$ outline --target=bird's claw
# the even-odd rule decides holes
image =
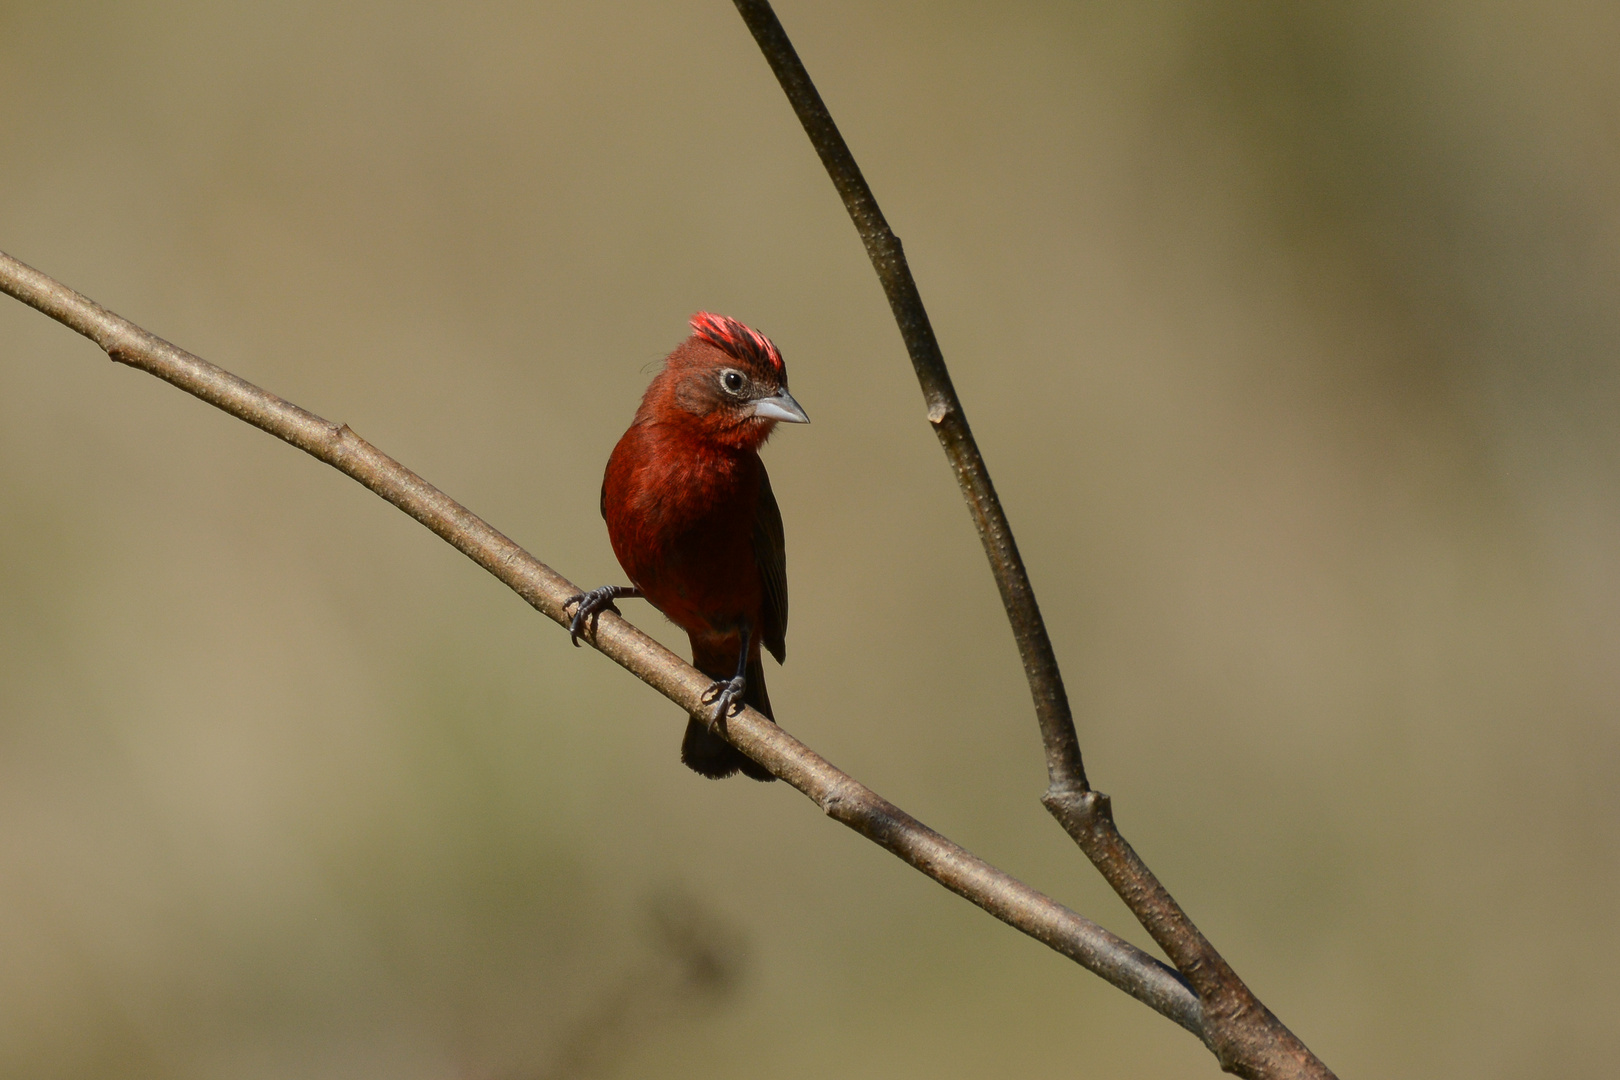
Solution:
[[[724,721],[729,714],[733,705],[745,707],[743,699],[746,688],[746,680],[739,676],[728,680],[716,680],[705,693],[702,700],[706,704],[713,703],[715,707],[711,722],[718,724]]]
[[[602,586],[570,598],[564,606],[578,603],[578,608],[572,618],[569,627],[570,638],[575,648],[580,646],[579,638],[586,628],[592,616],[604,610],[612,611],[616,614],[621,614],[613,602],[623,592],[616,586]]]

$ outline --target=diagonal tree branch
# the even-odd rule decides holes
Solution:
[[[570,621],[569,602],[582,591],[460,504],[344,426],[333,424],[143,330],[59,282],[0,252],[0,290],[88,337],[115,361],[146,371],[287,442],[353,478],[439,535],[565,629]],[[727,719],[722,735],[816,803],[826,814],[876,843],[947,888],[1098,975],[1195,1034],[1203,1031],[1202,1006],[1179,974],[1151,956],[941,836],[839,770],[755,710],[748,709]],[[693,715],[708,717],[703,698],[712,680],[621,618],[605,611],[585,636],[599,650]]]
[[[1332,1077],[1332,1073],[1253,995],[1116,829],[1108,796],[1090,789],[1060,669],[1008,521],[957,396],[901,244],[888,225],[865,178],[768,0],[734,0],[846,206],[887,296],[920,383],[931,422],[962,489],[1000,591],[1029,682],[1046,755],[1050,783],[1043,802],[1192,985],[1204,1007],[1203,1038],[1226,1070],[1254,1077]]]

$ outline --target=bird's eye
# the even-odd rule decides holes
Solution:
[[[740,394],[746,384],[746,380],[742,374],[734,370],[727,370],[722,377],[722,384],[727,391],[733,394]]]

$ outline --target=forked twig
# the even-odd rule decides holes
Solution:
[[[1197,928],[1117,830],[1107,796],[1090,788],[1060,669],[1010,527],[960,403],[899,240],[890,229],[864,177],[768,0],[734,0],[845,204],[886,293],[924,394],[927,413],[957,478],[987,554],[1029,681],[1047,760],[1049,787],[1042,800],[1197,992],[1203,1007],[1203,1026],[1198,1032],[1226,1070],[1250,1077],[1332,1077],[1332,1073],[1254,995]]]

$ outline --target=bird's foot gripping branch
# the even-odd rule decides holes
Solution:
[[[592,619],[604,610],[621,615],[614,602],[619,599],[636,598],[642,594],[634,587],[608,585],[599,587],[577,595],[567,600],[567,606],[576,608],[568,626],[571,641],[577,648],[580,643],[580,637],[592,627]]]

